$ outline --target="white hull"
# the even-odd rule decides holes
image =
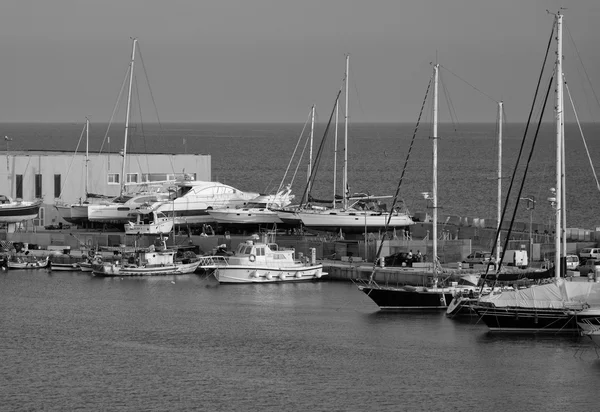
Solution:
[[[226,224],[280,224],[284,222],[278,217],[277,212],[269,210],[253,209],[227,209],[223,210],[212,210],[208,211],[210,215],[216,222]]]
[[[49,261],[48,257],[43,260],[35,261],[21,261],[23,262],[8,260],[8,269],[32,269],[47,268]]]
[[[87,209],[87,219],[91,221],[100,221],[113,222],[117,221],[125,223],[129,220],[130,214],[137,210],[135,209],[137,208],[124,205],[89,205]]]
[[[198,266],[200,261],[183,264],[159,265],[153,266],[149,265],[145,266],[135,266],[133,265],[121,266],[114,264],[107,263],[103,265],[101,270],[94,270],[93,273],[98,276],[147,276],[170,275],[190,274],[194,272]]]
[[[157,223],[145,224],[125,224],[125,234],[130,235],[162,234],[167,234],[172,231],[173,227],[173,221],[169,219],[170,220]]]
[[[295,282],[316,280],[327,274],[322,271],[322,265],[305,266],[300,265],[292,267],[284,267],[278,268],[267,266],[256,265],[232,266],[219,267],[216,269],[215,276],[220,283],[274,283]]]
[[[81,269],[78,263],[65,264],[59,263],[51,263],[49,268],[53,271],[81,271]]]
[[[296,214],[301,220],[305,227],[319,227],[323,228],[327,227],[334,228],[341,227],[364,228],[381,228],[385,227],[391,214],[387,213],[376,213],[369,211],[351,211],[336,209],[331,210],[310,212],[297,212]],[[415,224],[409,215],[404,213],[392,214],[388,227],[403,227]]]

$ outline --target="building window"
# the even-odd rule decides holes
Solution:
[[[119,173],[109,173],[108,176],[108,184],[119,184],[120,182],[119,176],[120,177]]]
[[[42,175],[40,174],[36,174],[35,177],[35,192],[34,197],[37,198],[42,198]]]
[[[54,196],[55,198],[59,198],[61,195],[61,175],[59,174],[55,174],[54,177]]]
[[[17,175],[16,176],[16,198],[21,199],[23,198],[23,175],[19,174]]]
[[[128,173],[126,176],[126,183],[138,183],[139,177],[140,176],[136,173]]]

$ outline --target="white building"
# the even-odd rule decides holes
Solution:
[[[202,154],[145,154],[127,153],[127,164],[125,168],[125,176],[122,176],[123,166],[123,156],[113,153],[95,154],[88,157],[86,174],[86,154],[75,154],[67,152],[39,151],[12,152],[6,154],[6,168],[0,167],[0,193],[16,199],[31,200],[38,198],[43,199],[43,206],[40,210],[38,218],[34,220],[33,226],[44,226],[60,223],[56,209],[52,206],[58,201],[73,203],[86,198],[86,188],[88,193],[115,196],[119,195],[122,181],[129,185],[151,181],[172,180],[185,174],[190,175],[196,180],[211,181],[211,156]]]

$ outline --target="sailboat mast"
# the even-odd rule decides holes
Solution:
[[[562,68],[562,16],[559,10],[556,16],[557,22],[557,45],[556,68],[556,105],[555,109],[556,119],[556,166],[555,221],[555,277],[559,278],[562,270],[561,263],[561,252],[562,200],[562,133],[563,115],[562,110],[563,106],[562,101],[562,85],[563,81]]]
[[[89,120],[86,116],[86,146],[85,167],[85,194],[86,198],[88,197],[89,189],[88,167],[89,161]]]
[[[137,41],[137,38],[133,38],[133,42],[131,60],[130,64],[129,73],[129,84],[127,105],[125,125],[124,143],[123,150],[123,159],[121,179],[121,187],[120,192],[121,196],[124,192],[125,184],[126,154],[128,134],[131,103],[132,90],[134,67],[135,49]]]
[[[345,88],[345,112],[344,151],[344,162],[343,189],[344,193],[343,200],[343,208],[347,210],[348,204],[348,198],[349,194],[347,170],[348,158],[348,128],[349,106],[349,97],[348,95],[349,85],[348,81],[349,77],[349,54],[347,54],[346,57]]]
[[[333,202],[332,207],[335,208],[336,206],[336,202],[335,198],[336,194],[337,170],[337,154],[338,146],[338,131],[339,109],[339,97],[336,101],[335,116],[336,116],[335,125],[335,129],[334,152],[334,156],[333,179]]]
[[[315,106],[313,105],[311,109],[311,127],[310,138],[309,157],[308,178],[309,183],[312,172],[313,152],[314,127],[315,115]],[[309,193],[310,191],[310,186],[309,188]]]
[[[438,160],[437,151],[438,121],[438,96],[439,64],[434,64],[434,89],[433,100],[434,98],[433,107],[433,131],[432,135],[433,145],[433,167],[432,204],[433,212],[432,210],[433,218],[432,233],[433,239],[433,253],[434,273],[436,273],[437,251],[437,223],[438,219],[437,212],[437,164]]]
[[[503,115],[503,103],[501,100],[498,104],[498,164],[497,177],[498,181],[497,194],[497,209],[498,233],[500,233],[501,227],[502,221],[501,223],[502,213],[501,207],[502,185],[502,149]],[[498,262],[500,255],[500,236],[498,236],[496,244],[496,249],[495,258]]]
[[[562,256],[565,257],[567,256],[567,252],[566,231],[567,226],[566,221],[566,212],[567,208],[566,201],[566,178],[565,180],[566,172],[565,163],[566,159],[565,154],[565,143],[564,120],[564,95],[561,91],[561,112],[563,116],[561,127],[561,143],[562,166],[561,170],[562,174],[561,178],[562,186],[561,184],[562,194]],[[564,73],[562,78],[561,89],[565,83]]]

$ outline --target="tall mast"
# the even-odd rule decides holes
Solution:
[[[498,104],[498,164],[497,177],[498,181],[497,194],[497,213],[498,229],[498,233],[500,233],[501,227],[502,221],[501,223],[502,213],[501,207],[502,185],[502,147],[503,107],[503,103],[501,100]],[[498,262],[500,255],[500,236],[498,236],[496,244],[496,249],[495,258]]]
[[[566,212],[567,208],[566,201],[566,182],[565,178],[566,174],[565,161],[566,160],[565,153],[565,143],[564,120],[564,94],[560,93],[563,98],[561,100],[561,112],[563,116],[561,127],[561,143],[562,169],[561,167],[562,174],[561,178],[562,186],[561,184],[562,192],[562,256],[565,257],[567,256],[566,227],[567,227],[566,220]],[[564,73],[562,77],[561,89],[565,83]]]
[[[562,110],[563,106],[562,101],[563,98],[562,93],[562,16],[559,10],[556,16],[557,21],[557,44],[556,67],[556,104],[555,108],[556,120],[556,191],[555,204],[556,208],[555,212],[555,277],[559,279],[562,269],[560,262],[561,253],[562,199],[562,133],[563,115]]]
[[[348,162],[348,128],[349,106],[349,99],[348,92],[349,86],[348,82],[349,76],[349,54],[347,54],[346,57],[345,85],[345,112],[344,151],[344,162],[343,189],[344,193],[343,200],[343,208],[347,210],[348,204],[348,195],[349,197],[348,188],[347,166]]]
[[[86,146],[85,167],[85,194],[86,198],[88,197],[89,189],[88,173],[89,153],[89,118],[86,117]]]
[[[437,272],[437,222],[438,218],[437,213],[437,156],[437,144],[438,122],[438,83],[439,77],[438,73],[439,69],[439,64],[434,64],[434,86],[433,119],[433,137],[432,135],[433,143],[433,181],[432,194],[433,220],[432,230],[433,240],[433,252],[434,274],[438,273]]]
[[[336,206],[336,202],[335,198],[336,194],[337,170],[337,159],[338,131],[339,109],[339,97],[336,101],[336,105],[335,114],[336,118],[335,123],[335,129],[334,152],[334,156],[333,179],[333,203],[332,207],[335,208]]]
[[[308,176],[308,181],[309,185],[308,189],[308,193],[310,193],[310,180],[312,173],[313,151],[314,128],[315,114],[315,105],[313,105],[311,109],[311,125],[310,140],[309,155]]]
[[[129,71],[129,84],[127,105],[125,125],[124,143],[123,150],[123,159],[121,179],[121,187],[120,192],[121,196],[124,192],[125,184],[126,155],[128,134],[130,113],[133,78],[134,68],[135,46],[136,48],[137,38],[134,38],[133,41],[132,52]]]

